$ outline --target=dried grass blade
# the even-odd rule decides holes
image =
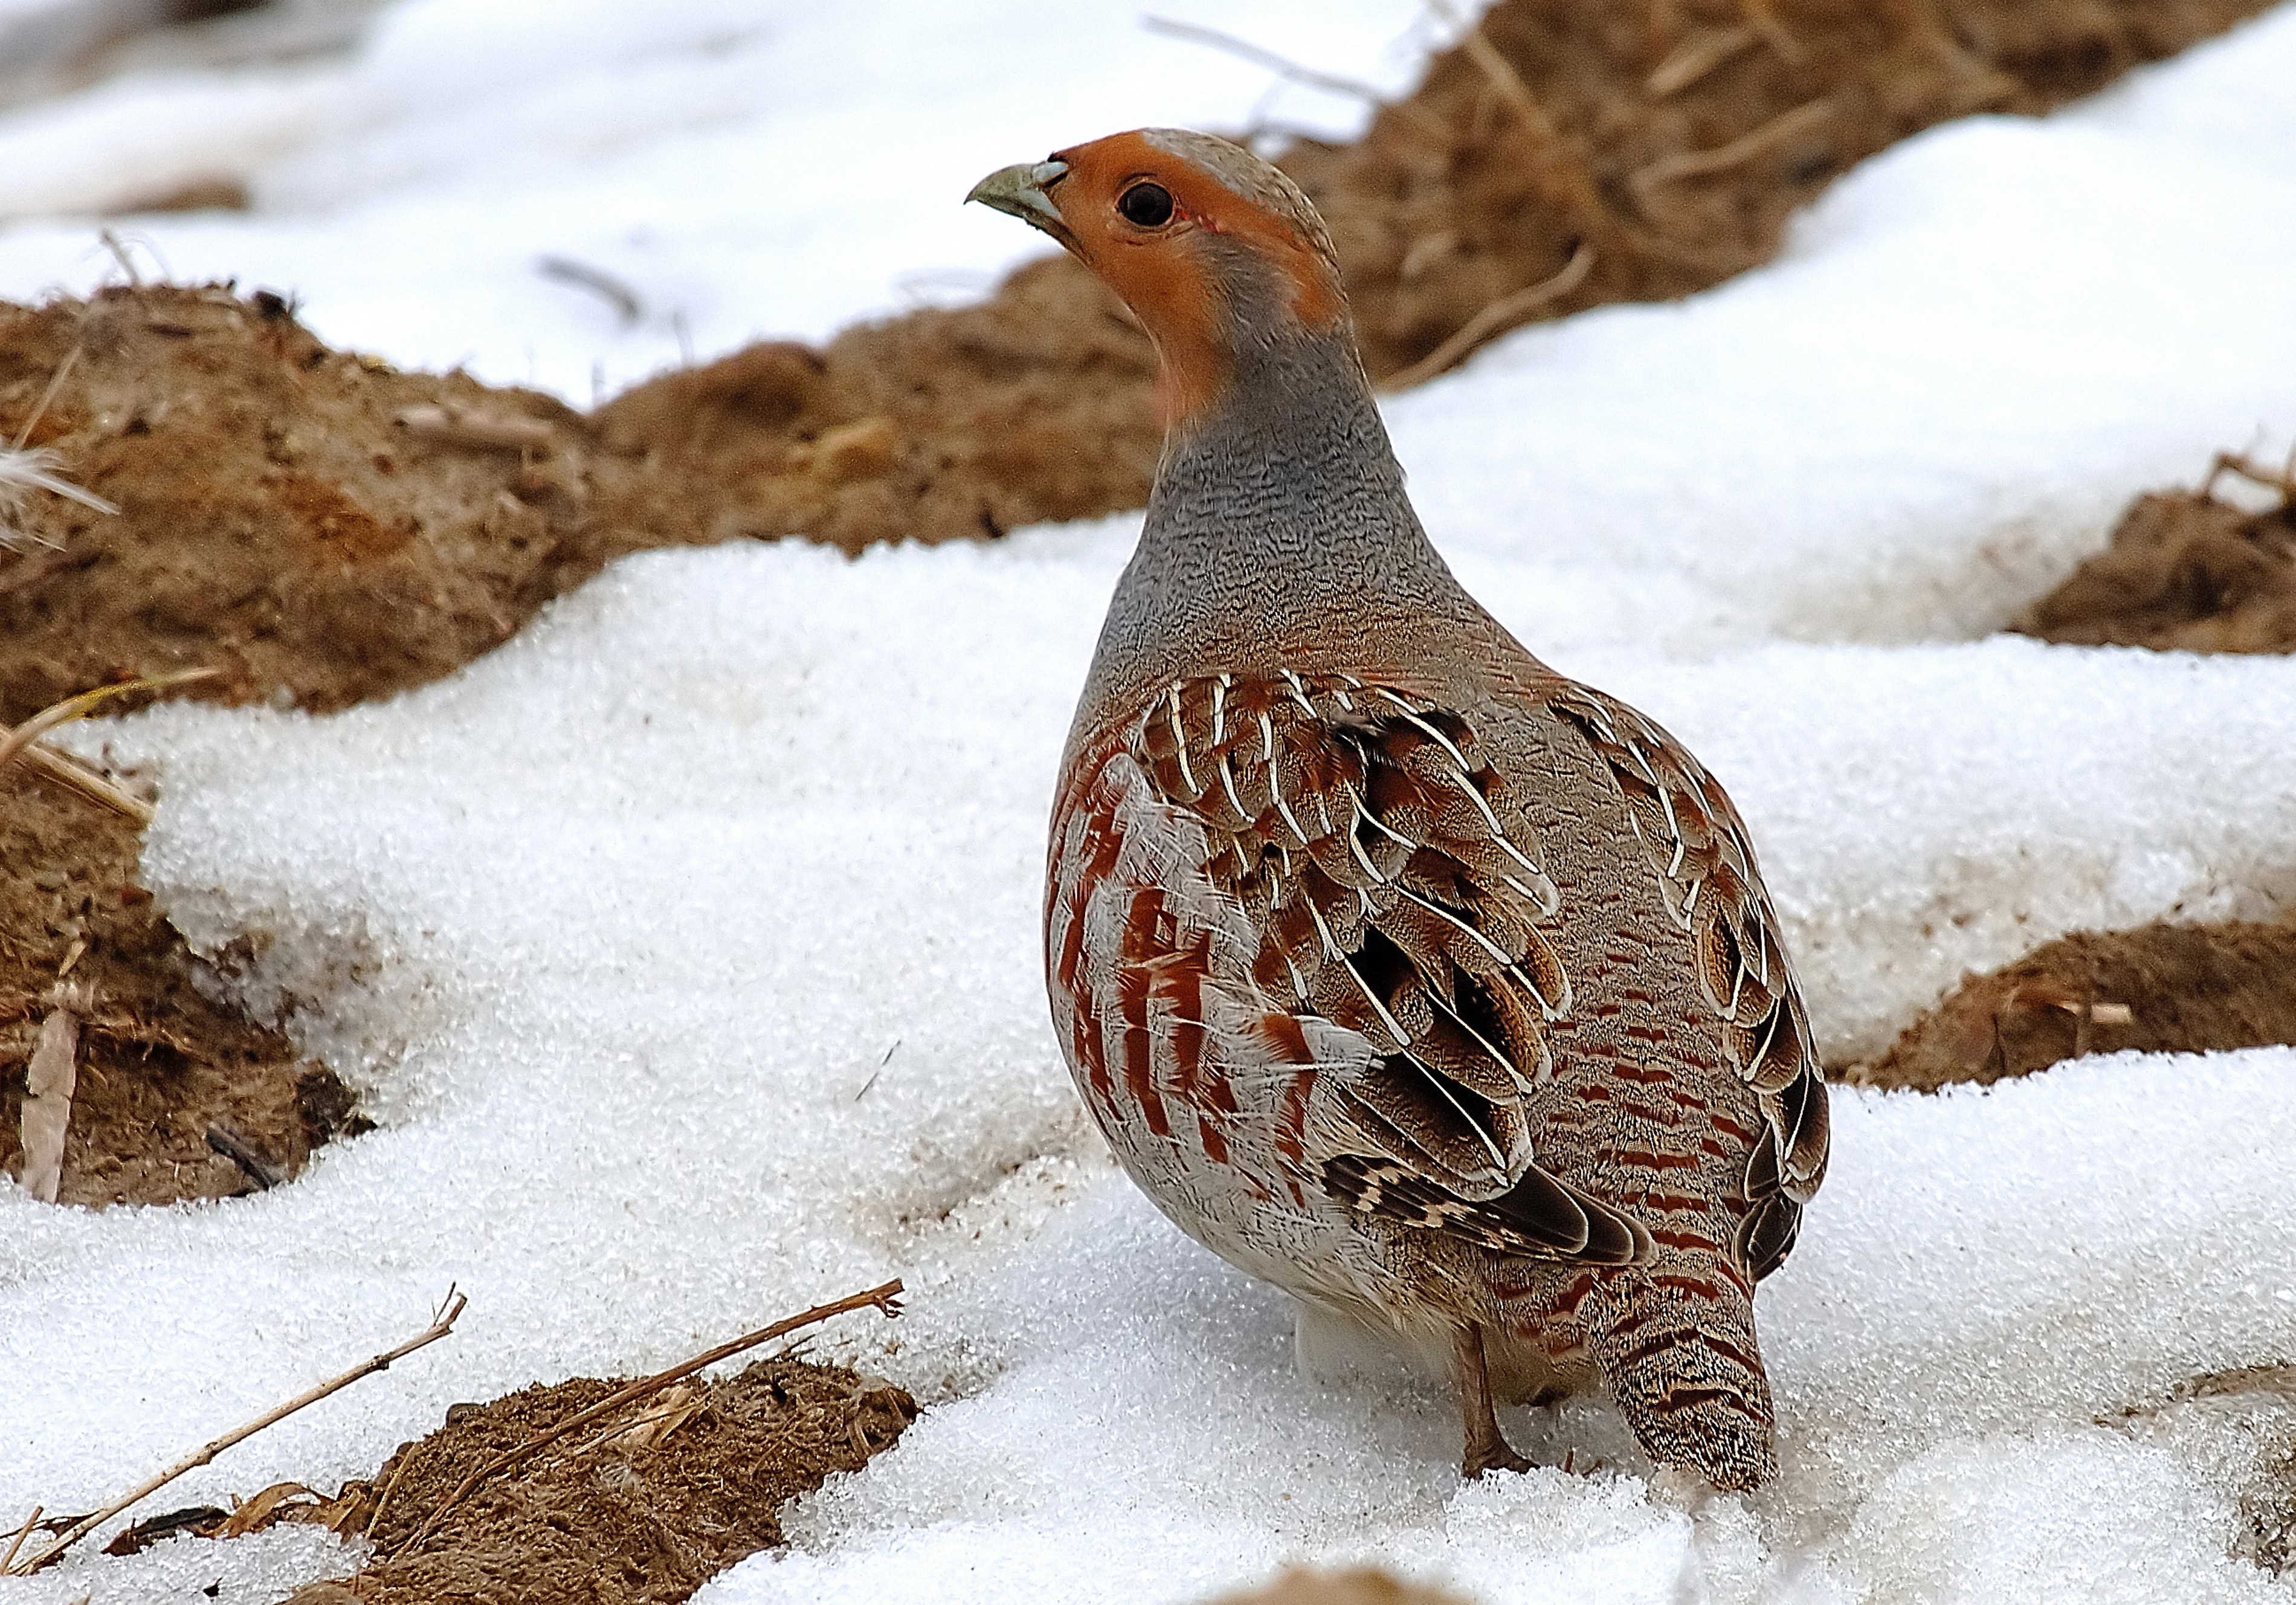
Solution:
[[[1581,241],[1564,267],[1549,278],[1492,301],[1422,359],[1382,379],[1377,388],[1388,393],[1406,389],[1448,370],[1480,346],[1524,321],[1539,308],[1572,292],[1592,271],[1595,258],[1593,247]]]
[[[32,716],[0,739],[0,769],[34,741],[51,729],[82,717],[112,697],[136,692],[164,689],[216,677],[219,671],[211,668],[197,668],[94,687],[58,703]]]
[[[214,1460],[217,1454],[306,1407],[450,1334],[467,1298],[451,1291],[447,1301],[424,1331],[396,1347],[373,1357],[217,1439],[102,1509],[78,1519],[52,1543],[19,1567],[1,1571],[0,1575],[29,1576],[53,1563],[81,1538],[183,1475]]]

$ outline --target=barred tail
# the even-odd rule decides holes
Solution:
[[[1751,1303],[1733,1276],[1656,1275],[1638,1268],[1604,1275],[1587,1305],[1590,1346],[1613,1400],[1653,1461],[1691,1468],[1722,1492],[1749,1490],[1773,1478],[1777,1469],[1772,1394],[1757,1349]]]

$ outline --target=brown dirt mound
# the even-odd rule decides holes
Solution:
[[[1850,1084],[1933,1091],[1950,1082],[1985,1082],[2038,1072],[2064,1059],[2112,1051],[2191,1052],[2296,1042],[2296,926],[2242,922],[2190,926],[2161,922],[2129,931],[2075,934],[2045,944],[2009,966],[1983,975],[1968,975],[1944,1001],[1909,1027],[1878,1062],[1853,1068],[1842,1078]]]
[[[371,1481],[348,1483],[333,1501],[282,1503],[238,1530],[283,1519],[322,1521],[343,1533],[368,1533],[381,1558],[346,1582],[316,1584],[294,1597],[305,1605],[361,1601],[386,1605],[671,1605],[744,1556],[783,1543],[777,1515],[783,1503],[890,1446],[917,1413],[907,1393],[846,1370],[781,1359],[757,1362],[735,1376],[636,1402],[472,1494],[416,1553],[397,1554],[468,1473],[607,1396],[620,1384],[589,1378],[531,1387],[487,1403],[454,1406],[443,1428],[395,1453]]]
[[[2053,642],[2233,653],[2296,652],[2296,480],[2231,457],[2221,457],[2199,490],[2152,493],[2136,499],[2115,530],[2108,550],[2087,561],[2054,591],[2028,609],[2013,626],[2017,631]],[[2254,511],[2219,498],[2215,487],[2229,473],[2272,491],[2277,502]]]
[[[138,831],[126,818],[35,777],[20,763],[0,770],[0,1168],[16,1176],[23,1156],[19,1129],[29,1064],[42,1021],[59,1001],[70,1001],[79,1021],[78,1065],[57,1200],[94,1206],[231,1196],[294,1176],[316,1145],[358,1123],[342,1083],[316,1062],[300,1059],[284,1038],[211,1002],[193,986],[191,955],[135,877]],[[212,1146],[209,1134],[245,1156],[235,1162]]]
[[[0,434],[56,449],[74,481],[120,506],[114,517],[44,493],[29,498],[17,553],[0,556],[0,718],[14,721],[58,699],[113,679],[204,664],[222,673],[199,694],[234,703],[278,696],[314,710],[338,708],[439,677],[505,638],[543,602],[594,571],[603,556],[588,515],[590,481],[583,421],[555,401],[529,392],[490,390],[463,375],[406,374],[319,344],[275,295],[164,287],[106,291],[86,303],[62,300],[36,310],[0,309]]]

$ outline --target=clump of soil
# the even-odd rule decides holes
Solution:
[[[595,414],[603,441],[614,449],[642,455],[649,473],[630,484],[652,506],[674,505],[681,540],[798,535],[857,552],[876,539],[992,538],[1021,524],[1089,516],[1143,503],[1161,445],[1161,428],[1148,401],[1157,364],[1152,346],[1126,309],[1064,256],[1021,268],[988,303],[929,311],[843,332],[824,350],[770,342],[636,387]],[[641,514],[630,508],[617,522],[634,525]]]
[[[440,677],[505,638],[543,602],[594,572],[606,555],[588,513],[592,480],[584,421],[554,400],[528,391],[491,390],[463,375],[406,374],[320,344],[275,294],[241,299],[225,288],[119,288],[33,309],[0,308],[0,436],[55,449],[72,481],[119,506],[116,517],[45,493],[29,498],[15,553],[0,553],[0,717],[12,722],[91,685],[197,665],[221,671],[197,694],[231,702],[278,698],[314,710],[334,709]]]
[[[1461,1596],[1399,1579],[1381,1569],[1364,1568],[1335,1572],[1290,1567],[1265,1586],[1220,1596],[1209,1605],[1469,1605]]]
[[[324,1066],[299,1058],[284,1038],[209,1000],[193,985],[193,957],[135,877],[139,831],[127,818],[37,777],[20,762],[0,770],[0,1167],[14,1176],[22,1162],[20,1122],[29,1063],[44,1017],[62,1003],[78,1017],[78,1072],[57,1201],[94,1206],[231,1196],[293,1177],[319,1142],[365,1124],[353,1115],[351,1095]]]
[[[2130,931],[2074,934],[2044,944],[2024,958],[1984,975],[1968,975],[1945,1000],[1909,1027],[1878,1062],[1852,1068],[1842,1079],[1852,1084],[1932,1091],[1951,1082],[1986,1082],[2035,1073],[2067,1058],[2112,1051],[2193,1052],[2296,1042],[2296,926],[2248,922],[2189,925],[2158,922]]]
[[[2108,550],[2087,561],[2057,588],[2029,607],[2012,628],[2051,642],[2231,653],[2296,652],[2296,479],[2224,456],[2199,490],[2149,493],[2133,503],[2113,532]],[[2265,488],[2276,500],[2253,510],[2219,497],[2216,486],[2227,472]]]
[[[340,1531],[368,1533],[381,1558],[350,1580],[307,1588],[297,1599],[420,1605],[448,1601],[488,1605],[671,1605],[744,1556],[783,1543],[777,1511],[785,1502],[892,1445],[918,1412],[906,1392],[845,1370],[778,1359],[756,1362],[729,1379],[693,1383],[627,1405],[477,1487],[416,1551],[406,1548],[430,1516],[472,1471],[611,1395],[621,1384],[591,1378],[534,1387],[486,1403],[454,1406],[439,1430],[399,1449],[369,1482],[352,1482],[332,1502],[280,1507],[272,1519],[324,1520]]]

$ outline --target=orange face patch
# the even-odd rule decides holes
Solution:
[[[1328,331],[1344,317],[1344,299],[1335,268],[1299,223],[1275,208],[1239,193],[1199,165],[1135,130],[1054,153],[1070,170],[1046,190],[1067,226],[1069,248],[1124,299],[1155,341],[1164,363],[1160,388],[1168,423],[1185,420],[1214,406],[1226,389],[1233,363],[1231,310],[1235,290],[1223,280],[1222,263],[1202,246],[1207,236],[1224,236],[1246,245],[1281,289],[1286,312],[1305,332]]]

